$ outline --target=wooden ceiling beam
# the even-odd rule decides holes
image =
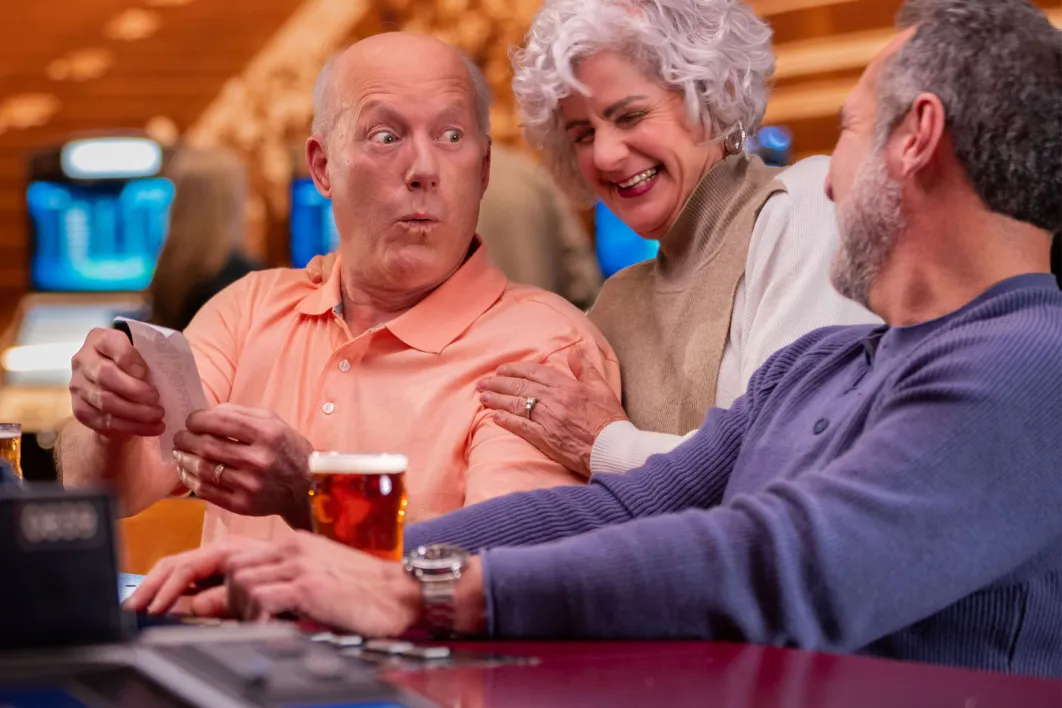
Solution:
[[[789,79],[799,76],[813,76],[829,70],[864,68],[893,35],[892,29],[872,32],[864,32],[818,40],[781,45],[777,48],[778,66],[777,78]],[[781,123],[835,114],[856,84],[858,76],[846,78],[812,82],[790,87],[780,87],[773,92],[768,107],[764,122]],[[1056,27],[1062,28],[1062,8],[1048,9],[1046,15]]]
[[[855,2],[859,0],[751,0],[750,4],[758,16],[765,18],[785,13],[843,4]]]

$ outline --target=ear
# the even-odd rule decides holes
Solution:
[[[483,158],[482,169],[482,181],[481,198],[485,193],[489,184],[491,160],[491,156],[492,138],[488,137],[486,139],[486,150]]]
[[[923,93],[916,97],[905,121],[904,119],[900,158],[903,174],[907,176],[915,174],[923,170],[935,157],[942,143],[946,120],[944,108],[938,96],[928,93]]]
[[[306,141],[306,160],[310,176],[319,192],[325,197],[331,199],[331,186],[327,168],[328,160],[325,139],[317,135],[312,135]]]

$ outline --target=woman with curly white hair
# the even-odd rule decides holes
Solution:
[[[669,451],[698,428],[710,406],[729,406],[744,390],[751,375],[771,353],[819,326],[877,321],[871,313],[833,291],[828,276],[837,234],[833,211],[824,191],[828,157],[809,158],[783,170],[768,167],[742,148],[764,115],[774,63],[770,28],[744,3],[733,0],[547,0],[530,27],[525,48],[514,53],[514,87],[529,143],[543,151],[546,164],[566,189],[590,205],[596,197],[640,236],[660,241],[658,258],[625,269],[608,280],[590,314],[619,356],[623,382],[622,406],[589,364],[571,355],[575,380],[534,364],[508,364],[480,385],[483,403],[494,410],[497,423],[528,440],[554,459],[583,474],[625,471],[642,464],[649,455]]]

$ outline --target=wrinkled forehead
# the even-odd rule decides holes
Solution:
[[[415,61],[408,56],[371,56],[349,64],[336,78],[335,95],[343,112],[353,109],[360,115],[371,111],[412,112],[423,113],[464,111],[473,117],[475,113],[474,91],[467,68],[459,58],[442,56]]]

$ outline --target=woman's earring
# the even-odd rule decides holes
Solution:
[[[724,149],[728,155],[735,155],[743,151],[747,138],[747,134],[741,121],[738,121],[737,125],[724,137]]]

